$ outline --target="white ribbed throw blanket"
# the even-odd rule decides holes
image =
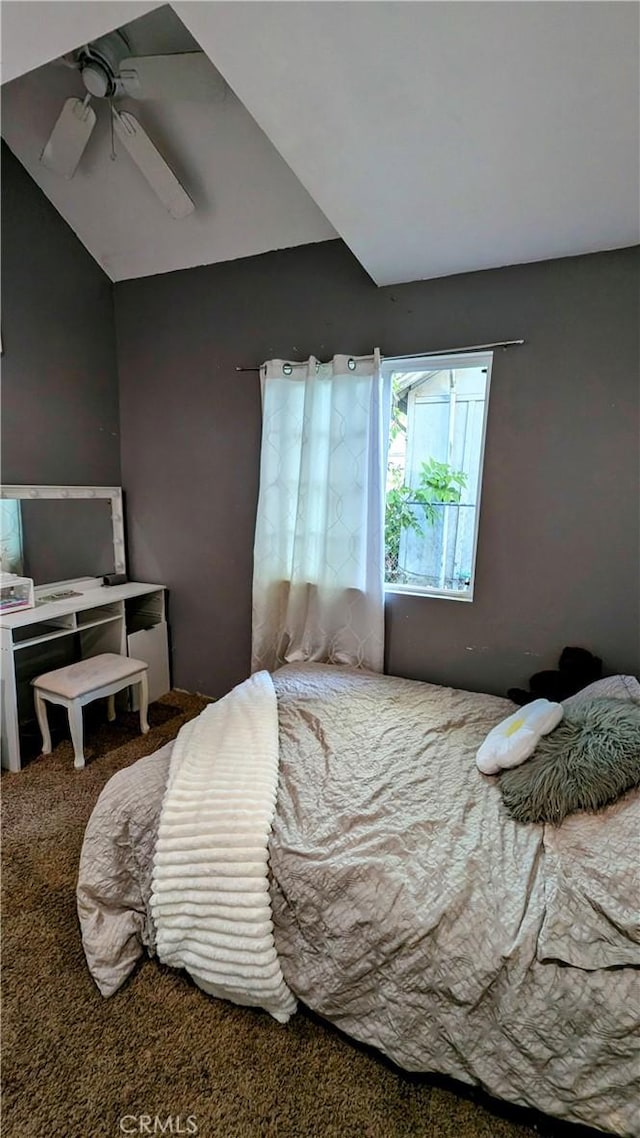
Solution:
[[[284,1024],[296,1008],[296,1001],[283,979],[274,944],[267,873],[268,841],[275,811],[278,771],[278,722],[276,694],[269,674],[262,670],[182,727],[174,745],[154,856],[151,903],[159,959],[168,965],[185,968],[199,986],[210,994],[243,1005],[260,1006]]]

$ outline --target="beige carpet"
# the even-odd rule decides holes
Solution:
[[[75,878],[84,827],[102,786],[115,771],[163,745],[205,704],[199,697],[173,692],[150,708],[151,734],[140,738],[135,715],[122,714],[114,725],[106,723],[95,704],[87,718],[87,768],[74,772],[71,746],[60,728],[54,754],[31,761],[20,774],[2,774],[3,1138],[86,1138],[153,1132],[169,1134],[196,1132],[203,1138],[528,1138],[538,1135],[577,1137],[595,1132],[560,1124],[497,1102],[452,1082],[401,1073],[377,1055],[351,1042],[308,1012],[299,1012],[285,1028],[264,1014],[207,998],[183,975],[147,959],[126,986],[110,1000],[101,998],[86,969],[75,915]]]

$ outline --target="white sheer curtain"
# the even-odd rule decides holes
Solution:
[[[309,661],[351,664],[379,671],[383,669],[384,628],[384,506],[389,408],[389,381],[381,373],[379,350],[368,358],[337,356],[327,365],[310,358],[305,364],[290,364],[276,359],[262,366],[263,424],[259,497],[254,552],[252,667],[272,670],[285,662]]]

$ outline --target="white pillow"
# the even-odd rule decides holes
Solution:
[[[502,769],[512,768],[524,762],[533,752],[540,737],[547,734],[557,726],[565,713],[561,704],[542,699],[537,699],[523,707],[508,717],[491,730],[481,745],[476,756],[476,764],[481,772],[487,774],[496,774]]]

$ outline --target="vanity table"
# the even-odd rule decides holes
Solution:
[[[129,582],[104,586],[103,575],[126,575],[122,489],[118,487],[36,486],[3,486],[1,492],[3,513],[0,551],[4,569],[36,578],[35,607],[0,612],[0,670],[2,725],[1,730],[2,766],[12,771],[22,770],[20,730],[36,726],[32,680],[41,674],[73,662],[104,653],[115,653],[147,662],[150,703],[170,691],[165,589],[162,585]]]
[[[170,690],[167,631],[164,587],[152,584],[134,583],[106,587],[97,579],[83,581],[65,582],[65,588],[81,594],[0,616],[2,695],[2,766],[14,772],[21,769],[19,726],[21,721],[34,717],[31,679],[70,658],[85,658],[107,652],[113,652],[148,662],[149,702],[158,699]]]

